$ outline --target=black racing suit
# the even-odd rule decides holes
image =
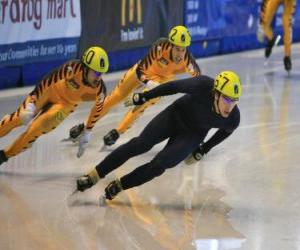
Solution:
[[[213,109],[214,98],[213,89],[214,80],[207,76],[200,76],[191,78],[173,81],[155,88],[144,94],[146,100],[161,96],[171,95],[178,93],[186,93],[186,95],[182,96],[151,120],[138,137],[133,138],[128,142],[120,146],[111,153],[101,162],[95,167],[101,179],[109,173],[120,166],[132,157],[139,155],[148,151],[155,145],[167,139],[168,141],[164,148],[149,162],[138,167],[134,170],[120,179],[123,189],[128,189],[145,183],[162,174],[167,168],[171,168],[175,166],[183,160],[196,149],[198,145],[202,142],[211,128],[219,128],[209,140],[204,143],[205,154],[213,147],[221,142],[226,138],[238,127],[240,120],[240,115],[238,107],[236,105],[227,119],[216,114]]]

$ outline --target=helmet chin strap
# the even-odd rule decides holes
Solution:
[[[89,68],[85,66],[84,65],[83,73],[83,77],[82,77],[84,85],[92,87],[92,88],[96,87],[96,86],[90,83],[87,78],[89,77],[87,77],[89,69]],[[102,82],[100,81],[98,81],[97,84],[98,85]]]
[[[173,50],[174,46],[171,42],[171,46],[169,58],[171,61],[174,61],[173,56]]]
[[[214,97],[213,95],[214,100],[212,108],[215,114],[218,116],[222,117],[220,113],[219,107],[218,105],[220,98],[221,94],[217,92],[214,92]],[[217,94],[218,95],[217,99],[215,99],[215,95]]]
[[[87,79],[88,70],[89,69],[85,66],[84,66],[83,71],[82,75],[83,73],[82,77],[84,85],[89,85],[89,83]]]

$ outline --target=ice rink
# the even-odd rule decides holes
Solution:
[[[159,104],[148,109],[144,114],[126,134],[122,135],[117,144],[112,147],[101,151],[103,135],[116,126],[125,114],[126,110],[121,103],[96,124],[90,146],[81,159],[76,158],[77,146],[71,143],[62,143],[60,140],[68,136],[68,129],[78,123],[86,120],[91,104],[80,105],[56,130],[40,138],[30,149],[0,166],[0,249],[36,250],[65,249],[79,250],[106,249],[150,249],[181,249],[221,250],[234,249],[261,250],[300,250],[300,117],[299,113],[300,99],[300,44],[293,45],[292,61],[293,69],[289,77],[283,67],[283,47],[276,47],[266,66],[264,59],[264,50],[259,50],[207,58],[197,60],[204,74],[212,76],[222,70],[234,70],[240,75],[243,83],[243,95],[239,104],[241,112],[241,124],[232,136],[214,148],[198,163],[192,166],[187,166],[183,163],[172,169],[167,170],[163,175],[144,185],[121,193],[116,199],[105,206],[99,206],[99,197],[108,183],[115,178],[119,177],[152,158],[160,149],[164,143],[158,145],[145,154],[130,160],[116,171],[112,173],[90,190],[70,196],[75,187],[75,178],[90,170],[114,148],[138,134],[155,115],[179,96],[164,97]],[[0,91],[0,113],[1,117],[14,111],[31,88]],[[0,140],[0,148],[7,147],[25,128],[21,126]],[[110,91],[126,71],[109,74],[103,77]]]

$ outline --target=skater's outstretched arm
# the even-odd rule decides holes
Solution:
[[[208,87],[207,83],[215,81],[211,78],[207,76],[198,76],[200,77],[195,77],[178,80],[172,81],[154,88],[152,90],[141,93],[137,93],[133,94],[132,98],[128,100],[125,104],[127,106],[136,105],[140,105],[148,101],[148,100],[162,96],[166,96],[175,94],[180,93],[193,94],[202,92],[204,88]]]

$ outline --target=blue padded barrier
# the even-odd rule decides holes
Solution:
[[[31,85],[35,85],[48,73],[65,62],[65,60],[61,60],[57,61],[53,61],[37,63],[30,64],[26,64],[22,66],[23,81],[23,85],[26,86]]]
[[[9,88],[13,88],[17,87],[21,80],[21,67],[7,67],[3,68],[0,68],[0,89]]]

